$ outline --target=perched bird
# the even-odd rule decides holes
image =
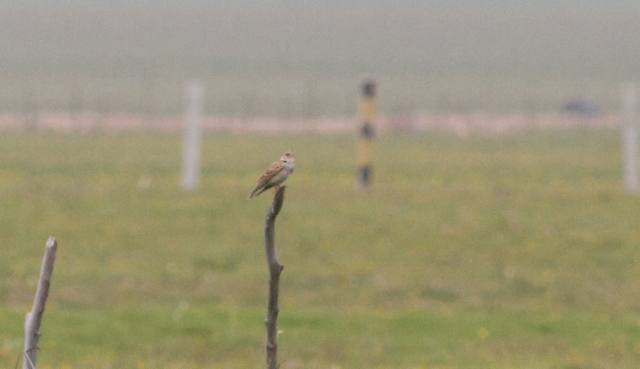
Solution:
[[[259,179],[255,187],[251,192],[247,198],[250,199],[273,187],[277,190],[279,187],[288,177],[294,171],[294,154],[291,152],[285,152],[283,156],[277,161],[271,164],[265,172]]]

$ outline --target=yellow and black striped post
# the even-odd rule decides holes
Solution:
[[[358,165],[357,184],[360,189],[366,189],[370,186],[372,177],[373,145],[373,140],[374,134],[373,125],[375,114],[375,82],[371,80],[366,80],[362,86],[362,99],[360,105],[360,116],[362,124],[359,132],[358,155]]]

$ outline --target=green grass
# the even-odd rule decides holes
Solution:
[[[245,198],[263,168],[288,149],[296,153],[297,169],[288,182],[285,205],[277,221],[277,247],[284,269],[281,282],[279,354],[284,367],[299,368],[633,368],[640,358],[639,266],[640,198],[623,193],[618,132],[614,130],[575,130],[488,137],[393,135],[376,138],[375,185],[368,194],[354,191],[354,137],[297,135],[276,137],[207,135],[203,143],[202,186],[195,192],[179,191],[181,138],[170,134],[126,133],[65,134],[49,132],[1,133],[0,147],[0,366],[12,367],[21,350],[23,317],[30,307],[47,236],[57,236],[59,248],[38,357],[41,367],[252,368],[262,366],[267,272],[262,245],[264,213],[270,201],[270,193],[247,202]]]
[[[640,327],[637,322],[622,319],[610,320],[596,318],[590,315],[570,315],[515,312],[472,312],[444,315],[426,311],[383,313],[377,312],[336,314],[284,310],[279,322],[282,333],[278,336],[280,360],[283,367],[314,368],[346,367],[353,368],[534,368],[549,367],[570,368],[633,367],[639,351]],[[264,314],[256,309],[225,307],[167,307],[142,310],[47,310],[39,356],[42,367],[58,367],[191,368],[195,367],[252,368],[264,366]],[[3,334],[4,348],[1,352],[6,367],[17,358],[22,342],[17,333]],[[12,330],[20,331],[22,313],[3,313],[2,318],[10,323]]]

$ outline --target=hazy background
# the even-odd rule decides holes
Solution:
[[[23,319],[31,307],[46,238],[55,236],[60,243],[38,351],[38,364],[45,368],[258,368],[263,362],[267,270],[263,250],[263,220],[270,193],[247,202],[245,198],[265,168],[287,149],[296,153],[296,171],[287,182],[286,202],[278,219],[277,244],[284,270],[281,280],[279,354],[283,369],[386,368],[637,369],[640,354],[640,197],[625,192],[621,146],[620,91],[622,82],[637,79],[640,71],[640,6],[637,1],[472,1],[319,2],[246,1],[124,2],[120,1],[4,1],[0,3],[0,320],[0,368],[14,368],[23,350]],[[175,131],[136,131],[135,119],[155,128],[167,121],[179,128],[185,110],[184,88],[194,78],[206,85],[206,122],[236,121],[242,129],[273,121],[286,135],[235,134],[220,130],[202,135],[201,186],[190,192],[180,190],[183,136]],[[355,191],[357,109],[360,85],[366,76],[378,81],[378,129],[387,115],[408,113],[435,118],[428,135],[399,130],[375,136],[372,190]],[[575,129],[525,129],[505,135],[474,134],[472,120],[488,131],[514,115],[522,128],[558,126],[546,121],[571,120]],[[600,108],[600,116],[592,119],[552,113],[576,95],[591,98]],[[296,126],[330,125],[345,121],[343,134],[302,133]],[[86,116],[98,123],[69,125],[59,131],[54,124]],[[124,131],[101,130],[115,120]],[[459,131],[437,131],[448,122]]]
[[[353,116],[357,103],[358,86],[364,77],[375,77],[379,84],[379,109],[384,114],[403,112],[556,112],[566,99],[579,95],[593,99],[605,114],[619,109],[620,83],[636,79],[640,71],[640,21],[640,5],[633,1],[394,1],[392,6],[383,1],[244,1],[235,1],[137,2],[133,5],[123,1],[62,1],[55,5],[42,1],[4,1],[0,6],[0,112],[41,111],[63,111],[130,112],[156,116],[181,114],[184,110],[183,89],[188,80],[197,79],[206,85],[207,115],[296,117]]]

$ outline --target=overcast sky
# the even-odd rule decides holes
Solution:
[[[638,6],[638,0],[395,0],[391,1],[387,0],[214,0],[183,0],[179,3],[185,6],[191,4],[205,4],[211,6],[230,6],[234,7],[243,6],[303,6],[339,7],[348,6],[474,6],[499,7],[528,6],[560,6],[564,7],[568,6],[585,7]],[[140,0],[136,1],[122,0],[59,0],[53,4],[82,5],[120,5],[133,6],[167,4],[176,5],[176,1],[168,0]],[[2,5],[26,5],[51,6],[53,2],[45,0],[3,0]]]

